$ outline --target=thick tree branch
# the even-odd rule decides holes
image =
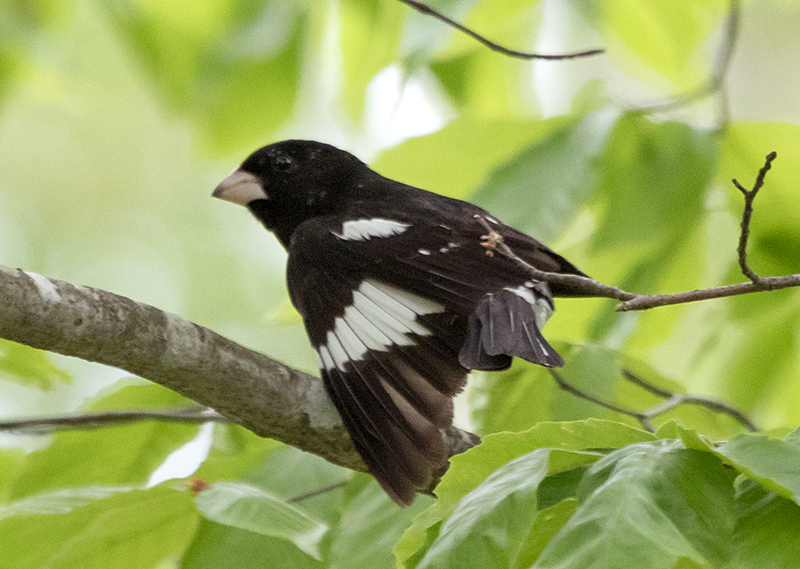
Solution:
[[[99,289],[80,287],[32,273],[0,266],[0,337],[41,349],[121,368],[162,385],[215,410],[221,415],[261,436],[276,439],[320,456],[333,463],[356,470],[365,468],[324,389],[321,380],[237,344],[207,329],[155,308]],[[454,429],[446,435],[448,447],[455,453],[476,444],[476,436]]]
[[[288,367],[268,357],[241,346],[209,330],[168,313],[108,292],[53,280],[37,274],[0,266],[0,337],[27,345],[124,369],[184,395],[261,436],[273,438],[318,455],[332,462],[358,471],[365,468],[318,378]],[[776,155],[773,151],[767,157],[752,190],[746,190],[734,179],[733,183],[746,198],[738,250],[740,266],[750,282],[668,295],[637,295],[584,277],[541,272],[517,256],[482,217],[477,218],[487,232],[483,243],[489,254],[500,253],[525,267],[535,279],[580,286],[588,295],[620,299],[617,311],[635,310],[768,290],[800,286],[800,274],[777,277],[759,277],[747,266],[746,251],[753,202]],[[650,418],[680,404],[693,404],[732,414],[724,405],[696,397],[671,394],[667,401],[648,412],[614,409],[638,418],[646,427]],[[479,441],[475,435],[453,428],[443,435],[451,456],[472,447]],[[136,420],[134,418],[87,418],[84,424],[94,426],[104,421]],[[583,398],[588,396],[575,391],[554,375],[560,386]],[[50,420],[50,429],[59,422]]]
[[[516,51],[502,46],[492,41],[472,30],[455,21],[428,5],[418,0],[398,0],[401,2],[413,8],[422,13],[433,17],[469,36],[476,40],[490,49],[514,58],[529,60],[533,59],[554,60],[562,60],[586,57],[604,53],[605,49],[594,49],[565,54],[542,54],[527,52]]]

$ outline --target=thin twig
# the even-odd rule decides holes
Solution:
[[[759,428],[741,411],[733,407],[719,401],[688,395],[682,395],[680,404],[689,404],[703,407],[720,414],[726,414],[741,424],[747,429],[752,432],[758,432]]]
[[[553,60],[561,60],[587,57],[599,54],[604,53],[605,49],[594,49],[564,54],[542,54],[512,50],[493,42],[481,35],[457,22],[424,3],[417,0],[398,0],[401,2],[415,9],[424,14],[429,15],[466,34],[478,41],[490,49],[511,57],[528,60],[534,59]]]
[[[800,286],[800,273],[777,277],[763,277],[759,279],[758,283],[750,282],[672,294],[658,295],[638,295],[633,299],[618,304],[614,309],[619,312],[641,310],[659,307],[741,295],[782,289]]]
[[[669,399],[649,409],[641,414],[638,418],[644,429],[655,433],[655,429],[652,424],[652,419],[658,415],[663,413],[679,405],[681,401],[681,395],[677,394],[673,394]]]
[[[731,406],[716,400],[685,394],[680,394],[663,389],[648,381],[628,369],[622,369],[622,375],[626,380],[667,400],[645,411],[643,415],[649,425],[649,420],[673,408],[683,404],[700,406],[720,414],[725,414],[731,417],[748,430],[755,432],[759,430],[752,420],[743,412]]]
[[[668,390],[659,387],[643,378],[629,369],[625,368],[622,371],[623,377],[630,382],[655,395],[662,398],[668,398],[674,395],[674,393]]]
[[[730,0],[729,8],[724,32],[718,48],[713,69],[709,77],[698,86],[690,91],[671,97],[666,101],[639,107],[635,110],[642,113],[661,112],[668,112],[688,105],[719,92],[723,93],[720,102],[720,109],[718,120],[719,124],[726,124],[728,115],[727,98],[724,92],[727,77],[738,37],[741,15],[740,0]]]
[[[763,185],[766,174],[771,168],[771,163],[776,159],[777,155],[774,151],[767,155],[765,163],[759,172],[752,190],[747,190],[734,178],[732,182],[736,188],[742,192],[745,201],[744,210],[741,223],[741,231],[740,240],[738,248],[739,263],[743,274],[747,277],[754,283],[759,283],[762,279],[748,266],[747,259],[746,249],[750,231],[750,225],[753,209],[753,202],[758,192]]]
[[[622,370],[623,377],[628,381],[665,400],[644,411],[639,411],[602,400],[589,393],[578,388],[566,381],[556,370],[548,369],[550,374],[560,389],[585,400],[605,408],[634,418],[641,424],[642,428],[650,432],[656,432],[651,421],[656,417],[681,405],[692,405],[704,407],[716,413],[728,415],[749,431],[755,432],[759,430],[750,418],[743,412],[731,406],[716,400],[690,395],[676,393],[659,387],[641,377],[626,368]]]
[[[717,52],[717,58],[712,79],[716,85],[720,96],[718,101],[719,111],[717,119],[718,129],[722,130],[728,122],[730,115],[729,96],[726,87],[728,74],[738,38],[741,15],[741,0],[730,0],[725,36]]]
[[[628,292],[616,287],[603,284],[584,276],[541,271],[520,257],[506,244],[484,216],[476,215],[475,219],[487,232],[483,239],[481,245],[487,248],[487,254],[499,253],[527,270],[533,279],[570,286],[584,296],[612,298],[621,301],[614,309],[619,312],[649,309],[658,307],[781,289],[800,286],[800,273],[785,276],[759,277],[749,269],[746,260],[746,247],[755,196],[764,183],[766,173],[770,170],[772,161],[776,158],[776,153],[772,152],[766,158],[766,162],[759,172],[753,190],[745,190],[734,178],[733,183],[745,195],[745,207],[741,223],[742,231],[738,251],[740,264],[744,273],[751,281],[747,282],[678,293],[658,295],[645,295]]]
[[[601,283],[589,277],[571,274],[556,273],[541,271],[520,257],[503,241],[501,236],[496,232],[484,216],[475,215],[475,220],[488,232],[482,239],[481,245],[487,248],[487,254],[493,254],[497,252],[526,269],[533,278],[542,281],[572,286],[585,292],[586,296],[594,296],[611,298],[619,300],[632,300],[641,296],[609,285]]]
[[[202,424],[210,422],[223,423],[230,423],[228,419],[203,407],[198,412],[196,406],[185,410],[167,412],[119,411],[73,415],[66,415],[29,419],[12,420],[0,422],[0,431],[24,432],[26,434],[45,434],[62,429],[92,429],[144,421],[153,421],[189,424]]]
[[[643,414],[632,409],[604,401],[574,386],[568,382],[554,369],[547,369],[560,389],[578,397],[613,411],[633,417],[641,421]]]
[[[332,491],[343,487],[350,482],[348,480],[344,480],[303,494],[286,499],[285,502],[289,504],[300,502]]]

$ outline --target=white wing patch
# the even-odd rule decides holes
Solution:
[[[431,331],[418,322],[418,316],[435,313],[444,312],[445,307],[437,303],[400,289],[371,279],[363,280],[357,291],[353,291],[353,304],[345,309],[344,314],[335,319],[333,330],[329,331],[326,337],[326,343],[318,348],[321,366],[328,370],[336,368],[343,372],[346,362],[363,360],[368,351],[387,351],[393,346],[411,346],[415,343],[410,334],[421,336],[431,336]]]
[[[329,351],[326,346],[322,346],[318,349],[318,353],[320,360],[320,367],[329,370],[334,369],[335,365]]]
[[[353,241],[362,241],[377,238],[389,237],[403,233],[411,225],[397,221],[383,218],[372,218],[343,222],[342,231],[340,234],[333,233],[338,237],[344,240]]]
[[[335,365],[338,369],[343,370],[345,365],[349,359],[347,352],[334,331],[329,331],[326,338],[327,341],[326,346]]]
[[[444,312],[444,306],[438,303],[393,286],[370,279],[365,279],[359,288],[360,291],[371,298],[382,307],[396,311],[401,315],[410,319],[415,315],[423,315]]]

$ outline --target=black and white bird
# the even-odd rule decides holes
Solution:
[[[302,316],[311,344],[318,354],[323,382],[366,466],[398,505],[411,504],[416,492],[429,489],[436,475],[448,465],[441,432],[452,425],[454,396],[463,388],[469,370],[502,370],[509,367],[514,356],[548,367],[563,366],[563,360],[540,333],[554,309],[553,296],[579,296],[585,293],[573,287],[535,281],[521,264],[493,251],[492,239],[501,241],[526,262],[543,271],[586,276],[572,264],[531,237],[505,225],[477,206],[386,179],[348,152],[314,141],[286,140],[259,149],[217,187],[212,196],[246,206],[288,251],[287,284],[292,302]]]

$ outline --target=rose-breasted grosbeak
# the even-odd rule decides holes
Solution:
[[[354,156],[332,146],[313,141],[287,140],[259,149],[215,189],[213,196],[245,206],[276,236],[288,252],[287,281],[291,300],[302,316],[310,340],[319,357],[324,384],[367,467],[393,499],[403,506],[411,503],[417,490],[427,490],[448,464],[440,430],[450,427],[453,415],[453,398],[463,387],[469,370],[502,370],[509,367],[514,356],[545,366],[563,366],[563,360],[540,333],[554,309],[553,296],[582,295],[576,288],[534,280],[521,264],[494,252],[491,240],[500,240],[525,261],[543,271],[583,275],[576,267],[531,237],[505,225],[477,206],[412,187],[379,175]]]

